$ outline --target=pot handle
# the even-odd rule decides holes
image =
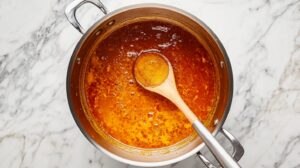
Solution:
[[[79,7],[83,5],[83,4],[90,3],[94,5],[100,9],[104,14],[107,14],[107,10],[105,6],[99,1],[101,0],[75,0],[69,4],[66,8],[65,10],[65,14],[68,20],[79,32],[83,34],[85,31],[85,29],[81,26],[76,17],[76,11]]]
[[[233,150],[232,157],[235,161],[239,161],[243,155],[244,153],[244,149],[243,147],[237,139],[230,133],[225,129],[223,127],[220,131],[230,142],[233,147]],[[211,163],[200,151],[196,153],[200,159],[205,165],[208,168],[216,168],[216,166]]]

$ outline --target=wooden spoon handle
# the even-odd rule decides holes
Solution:
[[[191,124],[198,120],[197,116],[194,114],[186,104],[181,97],[177,91],[176,96],[175,94],[171,101],[182,111],[187,118]]]
[[[149,90],[153,92],[155,92],[165,97],[175,104],[184,114],[190,122],[191,123],[195,122],[194,121],[198,120],[197,116],[193,113],[183,100],[178,92],[176,88],[175,80],[173,75],[171,75],[167,81],[163,83],[159,86],[154,88],[148,87],[146,88]],[[170,73],[173,73],[171,68]]]

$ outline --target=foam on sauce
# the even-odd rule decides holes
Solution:
[[[155,93],[150,92],[146,90],[136,82],[133,73],[133,67],[138,54],[147,51],[154,51],[166,56],[172,65],[178,90],[183,99],[200,120],[207,126],[211,125],[219,92],[219,85],[213,61],[204,48],[193,35],[179,27],[169,23],[158,21],[145,21],[143,22],[133,23],[120,28],[112,33],[105,39],[95,46],[87,66],[84,84],[86,98],[91,122],[94,127],[103,130],[106,134],[127,145],[144,148],[158,148],[172,145],[186,138],[192,134],[193,130],[191,125],[184,115],[175,105],[165,98]]]

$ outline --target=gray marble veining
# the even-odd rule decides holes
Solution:
[[[231,111],[224,126],[234,134],[242,143],[245,149],[245,154],[239,163],[244,167],[251,167],[300,168],[300,26],[300,0],[213,0],[187,1],[157,0],[102,0],[103,4],[111,11],[127,5],[145,2],[154,2],[172,5],[178,7],[191,13],[203,20],[217,35],[223,43],[228,53],[233,66],[235,88]],[[1,0],[0,5],[0,133],[0,167],[6,168],[25,167],[89,167],[118,168],[133,167],[118,162],[98,151],[87,141],[76,126],[68,107],[65,88],[67,66],[73,50],[81,35],[67,21],[64,15],[64,9],[71,0],[29,0],[25,1],[13,0]],[[79,11],[81,20],[88,25],[94,22],[101,14],[87,6]],[[201,167],[200,161],[194,156],[176,164],[165,167]]]

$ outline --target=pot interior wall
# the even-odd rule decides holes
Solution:
[[[156,162],[170,160],[183,155],[188,155],[194,149],[202,144],[200,138],[194,135],[177,144],[168,147],[157,149],[143,149],[130,147],[102,134],[97,133],[93,128],[86,117],[85,112],[86,103],[82,91],[84,70],[89,59],[88,54],[94,44],[100,41],[117,28],[131,22],[135,22],[141,20],[162,20],[176,24],[187,30],[195,36],[202,44],[213,58],[220,82],[220,95],[217,108],[213,119],[219,121],[218,126],[212,126],[210,130],[216,133],[223,123],[227,115],[231,101],[232,87],[232,76],[229,61],[228,61],[224,50],[210,30],[197,20],[181,12],[176,11],[172,8],[160,7],[131,7],[133,8],[122,9],[108,15],[94,25],[83,37],[77,46],[73,55],[69,66],[67,83],[68,97],[72,113],[77,124],[88,139],[95,145],[106,150],[115,155],[129,160],[141,162]]]

